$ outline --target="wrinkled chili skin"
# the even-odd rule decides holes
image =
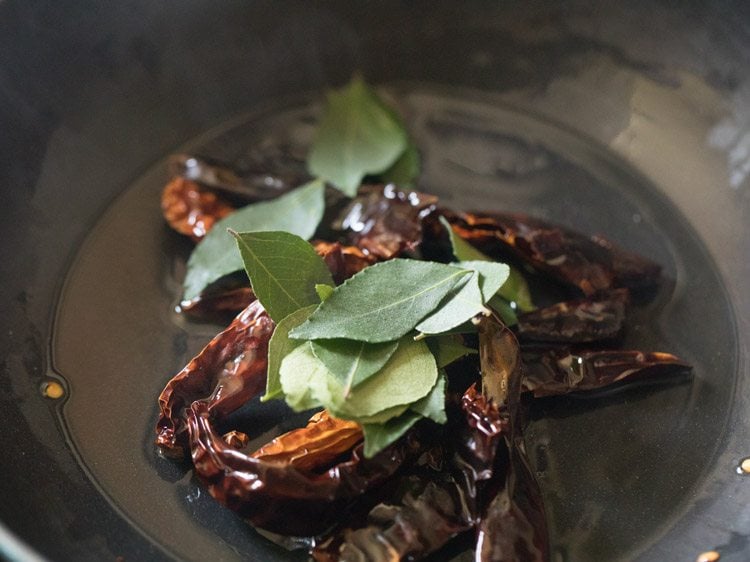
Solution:
[[[275,326],[257,300],[238,316],[229,327],[217,336],[177,375],[169,382],[159,398],[160,416],[157,425],[157,444],[167,455],[178,456],[189,446],[196,473],[215,498],[255,525],[273,532],[291,535],[315,535],[331,526],[342,509],[368,490],[393,474],[420,447],[409,439],[402,440],[370,459],[363,459],[361,445],[351,446],[360,441],[359,432],[344,424],[320,445],[316,463],[282,463],[261,451],[257,457],[241,453],[215,429],[214,424],[261,392],[264,386],[267,364],[267,346]],[[321,466],[342,455],[349,458],[320,472]],[[306,438],[303,431],[290,443],[296,447]]]
[[[480,346],[499,346],[500,350],[485,350],[481,353],[483,386],[501,390],[499,396],[504,402],[499,406],[473,385],[460,398],[460,409],[448,404],[449,422],[444,434],[442,453],[433,456],[444,458],[432,469],[405,473],[395,495],[377,505],[369,512],[366,525],[358,528],[341,529],[312,552],[318,562],[382,562],[405,559],[416,560],[438,550],[459,533],[477,528],[476,560],[511,562],[547,562],[549,558],[549,543],[541,491],[529,466],[522,435],[521,386],[523,374],[518,343],[509,330],[494,318],[484,318],[479,321]]]
[[[301,470],[314,471],[319,472],[333,465],[336,460],[363,441],[362,429],[357,423],[332,417],[327,411],[323,410],[313,415],[306,426],[281,435],[255,451],[249,456],[266,462],[289,466]]]
[[[389,259],[403,252],[413,250],[423,241],[422,218],[437,206],[437,197],[412,191],[403,191],[390,184],[385,186],[379,185],[370,185],[361,187],[357,195],[342,213],[332,227],[342,232],[347,243],[359,247],[365,254],[381,259]]]
[[[248,169],[240,169],[227,163],[210,157],[193,154],[175,154],[170,157],[169,164],[170,171],[175,175],[197,183],[208,190],[229,198],[241,205],[255,201],[274,198],[303,183],[310,178],[305,174],[272,174],[268,172],[269,167],[264,167],[263,171]]]
[[[477,538],[475,548],[475,561],[480,562],[549,562],[550,556],[549,536],[541,488],[535,477],[530,465],[520,425],[522,415],[514,407],[510,407],[509,417],[511,421],[511,430],[506,432],[502,450],[498,456],[505,459],[504,470],[504,483],[493,497],[482,514],[477,530]]]
[[[341,283],[366,267],[380,261],[377,257],[371,254],[365,254],[361,249],[356,246],[345,246],[337,242],[332,243],[323,241],[315,241],[313,244],[318,254],[323,258],[332,274],[334,281],[337,285]]]
[[[489,504],[483,513],[478,527],[475,557],[478,562],[549,562],[549,537],[541,490],[528,461],[523,434],[525,411],[521,401],[522,386],[525,374],[520,345],[508,328],[494,316],[481,318],[477,326],[480,334],[480,357],[483,383],[494,377],[502,380],[505,384],[492,384],[491,388],[502,388],[503,410],[509,427],[504,433],[504,454],[497,457],[508,459],[505,463],[504,486],[488,499]],[[487,346],[501,347],[499,351],[482,350]]]
[[[522,437],[521,389],[546,396],[596,388],[626,380],[689,370],[687,365],[669,354],[630,352],[573,352],[565,348],[524,346],[523,365],[514,335],[493,318],[485,321],[497,335],[483,340],[480,323],[480,352],[491,340],[497,349],[479,354],[495,363],[492,369],[482,369],[487,397],[471,387],[453,408],[443,445],[424,445],[413,431],[371,460],[362,457],[361,433],[356,425],[319,414],[307,427],[284,434],[252,454],[242,451],[245,435],[217,432],[222,418],[259,393],[265,382],[267,345],[274,326],[247,287],[242,293],[206,295],[199,307],[216,298],[214,308],[248,307],[167,385],[160,398],[157,444],[168,454],[181,455],[189,448],[197,474],[215,498],[256,526],[285,535],[316,535],[329,529],[364,496],[385,484],[399,490],[371,509],[366,524],[356,529],[339,529],[317,553],[321,560],[359,560],[365,554],[375,560],[416,559],[436,551],[454,536],[473,528],[477,530],[476,560],[547,562],[549,549],[541,492],[530,469]],[[519,318],[518,335],[526,340],[565,343],[606,340],[621,329],[626,291],[611,291],[615,287],[649,288],[659,280],[659,266],[617,248],[603,238],[589,237],[521,215],[447,214],[456,231],[472,243],[492,251],[502,246],[543,272],[579,289],[589,298],[560,303]],[[400,191],[391,186],[370,186],[363,188],[339,221],[344,239],[360,247],[318,242],[315,247],[331,269],[337,284],[375,261],[413,250],[433,235],[422,220],[435,210],[436,198]],[[441,462],[418,463],[418,457],[433,456]]]
[[[293,174],[277,175],[249,170],[237,171],[227,164],[204,156],[184,154],[171,155],[169,168],[173,175],[163,190],[161,200],[162,213],[167,223],[176,231],[191,238],[196,244],[204,237],[215,223],[240,207],[254,201],[270,199],[278,196],[309,179],[306,175]]]
[[[535,397],[554,396],[573,392],[594,390],[626,381],[647,380],[651,381],[668,380],[675,376],[688,375],[692,369],[690,365],[672,354],[660,352],[646,352],[631,350],[608,350],[574,351],[566,347],[547,348],[527,346],[523,348],[523,359],[526,369],[523,382],[524,390],[532,392]]]
[[[521,367],[519,345],[515,336],[504,324],[493,316],[480,317],[477,327],[479,338],[479,355],[482,378],[482,392],[501,406],[507,405],[512,398],[512,384],[518,376]]]
[[[382,562],[394,560],[416,560],[436,551],[457,535],[474,527],[486,506],[486,499],[491,496],[487,489],[495,486],[493,479],[497,465],[496,449],[503,444],[503,432],[508,428],[496,406],[472,386],[462,396],[448,401],[448,425],[437,429],[442,436],[436,445],[423,453],[423,461],[408,469],[391,488],[394,492],[371,509],[363,526],[350,529],[345,525],[313,551],[312,556],[320,562],[351,562],[365,560],[372,562]],[[435,432],[436,428],[432,427],[428,431]]]
[[[156,444],[168,456],[182,457],[185,453],[187,444],[185,409],[198,400],[204,401],[209,411],[220,416],[235,409],[260,392],[265,386],[268,344],[275,325],[259,302],[255,301],[239,314],[227,328],[211,340],[196,357],[168,382],[158,399],[160,413],[156,427]]]
[[[190,436],[191,455],[196,472],[214,498],[237,513],[251,524],[275,533],[296,536],[311,536],[319,534],[332,526],[345,508],[363,494],[389,477],[420,448],[408,439],[400,440],[370,459],[363,458],[361,444],[355,447],[346,461],[340,462],[321,473],[311,470],[301,470],[287,464],[270,461],[244,454],[227,445],[213,427],[212,415],[206,402],[197,401],[187,408],[187,420]]]
[[[454,230],[459,236],[491,253],[504,250],[513,254],[538,270],[566,284],[577,288],[588,297],[600,291],[621,287],[637,290],[650,289],[658,285],[661,274],[661,267],[652,261],[622,249],[600,236],[590,237],[567,228],[521,214],[503,213],[455,213],[444,211]]]
[[[251,287],[245,286],[205,292],[192,299],[181,301],[179,305],[179,312],[183,313],[195,318],[204,319],[212,319],[224,313],[236,313],[244,309],[257,299],[254,294]]]
[[[492,500],[485,512],[479,525],[475,550],[475,561],[480,562],[548,562],[550,557],[547,526],[541,492],[528,463],[523,442],[515,441],[517,437],[509,445],[509,462],[506,469],[505,486]]]
[[[212,227],[214,223],[234,211],[235,207],[224,199],[210,191],[203,188],[196,183],[180,177],[174,177],[165,187],[162,193],[161,202],[162,212],[166,221],[174,230],[189,237],[195,242],[200,241]]]
[[[539,342],[582,343],[616,338],[623,330],[629,293],[627,289],[618,289],[600,293],[593,297],[563,302],[518,315],[515,329],[520,339]]]

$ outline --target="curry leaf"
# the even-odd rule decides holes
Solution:
[[[402,187],[412,187],[416,179],[420,173],[420,156],[416,147],[413,143],[409,142],[408,146],[392,166],[380,175],[380,178],[383,183],[392,183]]]
[[[295,311],[277,323],[269,343],[266,388],[266,393],[260,400],[265,401],[282,396],[283,392],[280,380],[280,368],[283,358],[290,354],[295,348],[307,342],[290,339],[288,335],[289,331],[306,320],[318,306],[313,304],[311,306]]]
[[[375,343],[398,339],[414,328],[418,322],[435,309],[461,278],[471,272],[455,267],[437,263],[403,259],[395,259],[368,267],[337,287],[331,296],[325,300],[307,321],[290,333],[291,337],[299,339],[320,339],[345,338]]]
[[[427,395],[433,387],[438,377],[438,370],[433,356],[424,342],[416,342],[409,338],[404,338],[391,358],[378,374],[354,388],[348,398],[343,398],[343,387],[328,371],[324,364],[314,356],[310,342],[303,342],[282,359],[279,371],[279,381],[287,402],[296,412],[322,405],[337,417],[357,421],[391,416],[388,410],[404,405],[409,405]]]
[[[467,321],[457,326],[439,334],[440,336],[447,335],[476,334],[477,330],[476,326],[470,321]],[[415,336],[416,340],[424,339],[428,337],[435,337],[430,335],[422,333],[420,333]]]
[[[441,369],[466,355],[479,353],[476,349],[470,348],[463,344],[460,337],[453,335],[438,335],[440,336],[428,338],[426,342],[435,357],[437,366]]]
[[[405,404],[399,405],[384,410],[372,416],[363,416],[357,419],[361,425],[370,424],[382,424],[395,417],[398,417],[410,408],[410,404]]]
[[[479,273],[475,271],[469,278],[455,293],[451,293],[446,297],[447,301],[434,312],[421,321],[416,327],[418,331],[428,334],[436,334],[444,332],[462,324],[481,312],[484,308],[482,296],[479,284]]]
[[[363,424],[362,426],[364,437],[364,454],[366,458],[370,458],[403,436],[422,416],[415,412],[408,410],[399,416],[388,421],[382,424]]]
[[[417,413],[438,423],[443,424],[447,422],[447,418],[445,410],[445,398],[446,376],[445,372],[441,369],[438,379],[433,387],[427,395],[410,406],[410,410]]]
[[[324,183],[320,180],[315,180],[271,201],[252,204],[238,210],[216,223],[206,236],[194,249],[187,263],[187,271],[183,286],[185,300],[195,298],[210,284],[224,276],[243,269],[242,259],[238,253],[233,239],[226,229],[238,231],[286,231],[307,239],[313,235],[322,217],[325,208],[324,197]]]
[[[448,233],[453,253],[456,259],[460,261],[493,261],[488,257],[469,243],[456,234],[449,222],[444,216],[440,216],[439,220]]]
[[[304,342],[295,348],[282,359],[279,370],[279,382],[287,404],[295,411],[302,411],[317,407],[326,403],[330,402],[330,393],[328,389],[328,372],[324,365],[314,356],[309,342]]]
[[[514,326],[518,321],[516,313],[512,305],[498,294],[493,297],[488,303],[489,307],[499,314],[503,322],[507,326]]]
[[[407,140],[407,146],[391,167],[380,173],[379,178],[382,183],[392,183],[404,187],[411,187],[419,175],[420,171],[420,156],[417,148],[411,140]],[[376,96],[376,98],[382,107],[402,129],[406,130],[406,127],[400,115],[381,98]]]
[[[508,277],[508,266],[500,263],[480,261],[468,261],[457,264],[461,268],[475,271],[468,281],[453,294],[449,294],[448,299],[433,313],[416,326],[417,330],[427,334],[436,334],[448,331],[464,323],[485,309],[484,304],[493,296]]]
[[[530,291],[525,279],[521,273],[515,268],[509,266],[509,273],[507,279],[500,288],[498,292],[506,301],[515,302],[518,308],[522,311],[526,312],[534,309],[535,307],[531,299]],[[450,224],[442,215],[439,219],[448,232],[454,256],[460,261],[483,261],[492,262],[493,260],[478,250],[455,233]],[[489,298],[485,298],[485,302],[488,302]]]
[[[523,312],[528,312],[536,308],[532,301],[528,285],[522,274],[516,268],[511,268],[509,276],[507,280],[497,293],[507,301],[515,302],[517,307]]]
[[[440,424],[447,423],[447,417],[445,411],[445,397],[446,377],[442,369],[438,378],[428,395],[412,404],[407,410],[395,416],[396,410],[390,411],[389,415],[394,416],[377,423],[362,422],[364,438],[364,453],[366,457],[370,458],[380,451],[400,438],[418,421],[423,418],[428,418]]]
[[[353,388],[348,397],[343,398],[343,386],[332,377],[329,378],[330,402],[324,404],[339,418],[357,420],[368,417],[398,405],[410,404],[427,395],[437,380],[438,370],[434,357],[425,343],[408,337],[401,339],[395,352],[382,369],[374,376]]]
[[[360,77],[356,77],[343,89],[328,93],[326,107],[308,157],[308,168],[312,175],[325,178],[348,196],[354,196],[362,179],[366,174],[378,174],[392,166],[407,147],[407,135],[402,126],[382,104],[375,93],[364,82]]]
[[[338,382],[343,385],[343,397],[349,396],[352,388],[363,382],[376,373],[384,366],[396,350],[398,342],[369,343],[345,339],[332,339],[312,341],[312,349],[317,358],[323,363]]]
[[[497,293],[508,279],[510,267],[502,263],[474,260],[476,261],[462,261],[457,264],[460,268],[473,270],[479,272],[479,285],[483,301],[486,303]]]
[[[285,232],[248,232],[234,234],[254,293],[273,320],[277,322],[299,309],[320,302],[315,289],[315,284],[333,284],[330,271],[324,261],[309,243],[296,235]]]

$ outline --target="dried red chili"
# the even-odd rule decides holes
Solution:
[[[309,180],[309,176],[304,171],[303,162],[299,173],[288,172],[280,174],[269,173],[269,169],[281,167],[277,161],[273,166],[271,162],[266,162],[256,167],[250,162],[244,162],[241,168],[216,159],[194,154],[176,154],[170,157],[169,164],[170,171],[175,175],[197,183],[203,187],[242,203],[273,198]],[[289,155],[280,155],[285,162],[287,170],[290,163]]]
[[[245,286],[240,287],[231,287],[224,290],[213,289],[203,293],[192,299],[180,301],[179,311],[197,318],[213,318],[224,313],[236,313],[242,310],[251,304],[256,298],[251,287]]]
[[[211,340],[197,356],[183,369],[169,381],[159,397],[160,415],[156,425],[157,436],[156,443],[164,453],[170,456],[184,456],[187,444],[185,409],[196,401],[202,400],[210,412],[219,414],[234,410],[259,392],[265,385],[268,343],[275,326],[259,302],[255,301],[239,314],[227,328]]]
[[[437,551],[453,538],[478,524],[498,470],[504,471],[497,463],[496,450],[503,445],[502,437],[507,425],[502,419],[497,407],[471,386],[462,397],[450,401],[448,425],[437,432],[441,435],[437,443],[423,453],[425,461],[410,467],[389,486],[391,492],[370,509],[360,527],[347,522],[312,551],[313,558],[321,562],[367,560],[371,562],[383,562],[397,560],[415,560]]]
[[[522,314],[518,314],[516,331],[521,339],[536,341],[574,343],[589,342],[614,338],[622,332],[628,298],[628,289],[618,289],[601,293],[593,297],[563,302]]]
[[[179,233],[189,236],[196,242],[200,241],[212,227],[214,223],[235,210],[234,206],[212,192],[201,187],[196,183],[180,177],[174,177],[165,187],[162,194],[161,203],[162,212],[168,224]]]
[[[567,228],[524,215],[505,213],[464,213],[456,214],[445,212],[455,232],[467,240],[487,248],[508,250],[540,271],[579,289],[588,296],[603,290],[619,287],[642,289],[654,287],[659,281],[661,269],[659,265],[647,259],[622,249],[600,236],[590,237]]]
[[[479,522],[475,552],[476,560],[483,562],[545,562],[549,560],[550,548],[542,495],[540,488],[529,465],[523,435],[523,415],[521,402],[522,382],[524,378],[524,367],[520,357],[521,349],[510,330],[493,317],[485,317],[480,320],[478,327],[480,338],[480,357],[484,390],[500,389],[502,403],[501,414],[505,413],[509,429],[504,433],[506,457],[504,485],[491,499]],[[485,383],[493,379],[500,379],[489,386]],[[488,346],[495,348],[488,350],[481,349]]]
[[[391,185],[373,185],[362,187],[334,225],[334,229],[340,230],[346,235],[348,243],[358,247],[366,254],[381,259],[389,259],[405,251],[413,250],[421,243],[423,234],[421,220],[427,214],[435,208],[438,200],[434,196],[412,191],[402,191]]]
[[[566,347],[550,348],[524,347],[523,352],[523,359],[526,369],[523,383],[524,389],[533,393],[535,397],[550,396],[597,389],[626,381],[646,380],[661,381],[669,380],[674,376],[688,375],[693,370],[691,366],[672,354],[660,352],[646,352],[630,350],[610,350],[574,351]]]
[[[332,274],[335,283],[339,284],[368,266],[373,264],[380,260],[372,254],[368,255],[356,246],[344,246],[337,242],[332,243],[323,241],[315,241],[313,244],[318,254],[323,258]]]
[[[317,464],[300,468],[291,464],[244,454],[229,446],[216,431],[208,402],[196,401],[186,410],[192,458],[197,475],[202,480],[213,497],[256,526],[277,533],[296,536],[309,536],[318,534],[332,526],[340,515],[350,504],[389,477],[420,449],[406,438],[383,450],[370,460],[362,457],[362,444],[339,452],[347,458],[326,469]],[[343,442],[329,439],[317,454],[322,466],[331,460],[328,454],[322,454],[334,442],[336,450]]]
[[[243,452],[248,436],[232,430],[222,436],[217,429],[224,417],[261,391],[265,381],[267,345],[274,326],[248,288],[234,288],[231,292],[202,295],[194,307],[230,308],[246,304],[247,308],[167,385],[159,399],[161,413],[157,427],[157,443],[167,454],[183,454],[188,444],[196,471],[214,497],[257,526],[281,534],[312,535],[329,529],[341,514],[390,481],[378,505],[366,504],[367,521],[351,528],[340,527],[314,554],[319,560],[391,560],[397,557],[418,558],[435,551],[456,535],[474,527],[478,530],[477,560],[548,560],[549,550],[541,493],[527,461],[522,434],[521,389],[543,396],[597,388],[625,380],[688,372],[689,366],[670,354],[623,351],[583,351],[518,345],[514,335],[494,317],[478,321],[483,394],[470,387],[450,417],[443,442],[428,444],[420,437],[419,427],[372,459],[363,459],[360,426],[319,413],[303,428],[284,434],[251,454]],[[535,341],[578,342],[610,338],[622,329],[627,290],[611,291],[614,286],[641,288],[658,282],[660,266],[613,246],[610,242],[519,215],[447,214],[458,234],[483,247],[508,249],[541,271],[580,289],[589,298],[561,303],[519,317],[518,335]],[[364,187],[336,225],[356,247],[317,241],[316,246],[339,283],[376,260],[412,250],[435,233],[421,222],[437,203],[436,197],[400,191],[389,185]],[[204,215],[203,234],[211,226],[208,206],[195,206]],[[189,219],[175,215],[176,223],[189,224]]]
[[[312,553],[320,562],[351,562],[365,560],[376,562],[418,559],[438,550],[457,534],[478,527],[477,557],[482,560],[548,561],[549,549],[541,492],[528,466],[521,430],[520,403],[522,371],[519,346],[512,333],[494,318],[481,318],[478,323],[483,386],[482,395],[472,385],[463,395],[459,414],[450,414],[441,455],[443,459],[437,468],[426,468],[403,475],[394,495],[374,507],[367,516],[367,524],[359,528],[341,529]],[[494,531],[502,532],[502,538],[494,537]]]
[[[332,417],[326,410],[313,414],[306,427],[288,432],[274,439],[250,455],[265,462],[289,466],[300,470],[317,471],[327,467],[364,440],[362,430],[358,423]]]
[[[213,496],[257,526],[279,533],[302,535],[316,534],[331,526],[341,509],[396,470],[414,452],[408,441],[401,441],[371,459],[363,459],[360,445],[351,447],[362,439],[359,430],[348,423],[333,423],[322,433],[315,422],[300,432],[281,438],[275,446],[269,446],[252,456],[241,453],[232,442],[228,443],[214,427],[215,423],[258,394],[264,386],[267,363],[267,347],[274,325],[257,300],[240,314],[230,326],[216,337],[176,376],[166,386],[159,399],[161,413],[157,425],[157,445],[168,455],[182,455],[188,441],[196,473],[205,483]],[[309,458],[304,459],[294,452],[306,436],[319,437],[317,451]],[[278,462],[284,455],[300,457],[296,462]],[[325,465],[343,455],[348,458],[326,469]]]

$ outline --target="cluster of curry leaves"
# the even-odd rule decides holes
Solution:
[[[255,294],[277,325],[269,346],[267,388],[264,399],[283,398],[296,412],[324,406],[335,417],[356,421],[363,427],[366,456],[371,456],[397,439],[420,419],[425,417],[444,424],[445,366],[459,357],[474,352],[449,333],[481,313],[507,280],[510,270],[505,264],[482,261],[458,262],[451,264],[405,259],[395,259],[370,266],[335,288],[325,263],[308,242],[288,232],[248,232],[234,234]]]
[[[375,176],[381,181],[395,183],[403,187],[410,186],[420,172],[420,162],[418,150],[410,141],[403,122],[360,77],[355,77],[345,88],[328,93],[326,105],[307,162],[308,170],[316,179],[272,201],[248,205],[217,222],[191,254],[183,286],[185,299],[189,300],[195,298],[212,283],[224,276],[242,270],[242,264],[228,230],[243,231],[287,231],[306,239],[312,237],[322,219],[325,208],[324,195],[326,182],[350,197],[354,196],[364,176]]]
[[[334,416],[359,422],[365,434],[365,454],[370,456],[397,439],[422,417],[444,424],[445,365],[475,350],[467,349],[453,334],[472,329],[469,320],[489,306],[500,312],[509,324],[515,322],[515,310],[532,308],[523,277],[503,264],[495,263],[448,230],[457,264],[445,264],[398,259],[369,267],[336,288],[328,268],[306,240],[313,236],[324,214],[326,183],[353,197],[365,176],[409,187],[420,172],[419,154],[399,117],[358,77],[342,90],[330,92],[308,159],[308,170],[316,179],[274,200],[248,205],[218,222],[189,257],[183,298],[191,300],[224,276],[245,268],[255,293],[277,325],[269,346],[267,391],[263,399],[282,398],[296,411],[325,406]]]

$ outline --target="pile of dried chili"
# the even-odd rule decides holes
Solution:
[[[258,395],[265,386],[268,344],[276,326],[248,287],[234,282],[215,287],[183,306],[185,314],[209,315],[231,311],[238,315],[187,366],[170,380],[159,397],[156,445],[169,457],[191,456],[195,472],[213,496],[253,525],[276,534],[313,537],[311,556],[318,561],[370,561],[415,560],[438,551],[457,537],[472,536],[478,561],[547,561],[550,549],[541,491],[527,458],[523,438],[524,410],[532,398],[581,392],[631,380],[656,379],[689,374],[691,367],[670,353],[616,349],[616,344],[624,326],[632,292],[654,289],[660,282],[660,267],[605,240],[518,214],[462,213],[440,208],[435,197],[386,186],[362,186],[357,197],[324,229],[329,239],[314,242],[338,284],[371,264],[406,254],[440,254],[447,240],[437,218],[447,219],[454,234],[491,256],[510,256],[567,289],[571,299],[517,315],[517,322],[509,327],[494,313],[476,317],[479,359],[465,359],[448,367],[447,424],[441,426],[425,419],[371,459],[363,456],[363,434],[357,423],[334,418],[325,411],[314,413],[306,426],[280,436],[254,452],[247,450],[248,436],[223,426],[227,416]],[[197,241],[234,208],[229,197],[212,187],[227,184],[236,191],[239,177],[213,162],[203,175],[173,178],[165,189],[162,203],[165,219],[175,230]]]

